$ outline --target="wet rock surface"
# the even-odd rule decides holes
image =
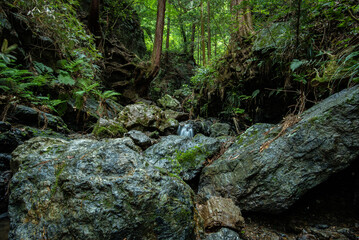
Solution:
[[[152,146],[145,151],[144,154],[147,161],[155,166],[171,173],[179,175],[183,180],[188,181],[193,180],[200,172],[206,160],[217,152],[218,152],[221,146],[221,142],[214,138],[207,137],[201,134],[197,134],[194,138],[172,135],[167,136],[162,138],[159,143]]]
[[[347,167],[359,157],[359,87],[354,87],[331,96],[302,114],[300,122],[290,127],[284,133],[279,126],[263,125],[255,125],[242,134],[238,139],[217,161],[203,169],[200,182],[199,193],[205,200],[213,196],[231,197],[241,209],[246,211],[269,212],[280,212],[288,208],[306,192],[324,181],[331,175]]]
[[[16,149],[13,153],[13,159],[11,163],[11,169],[15,173],[12,179],[9,212],[11,222],[10,239],[40,239],[44,235],[49,239],[195,239],[195,230],[193,192],[185,183],[177,178],[162,173],[144,160],[137,147],[130,138],[110,139],[100,141],[85,139],[67,141],[59,139],[37,137],[30,140]]]
[[[152,142],[151,138],[150,138],[144,133],[140,131],[134,130],[132,130],[127,133],[124,135],[131,138],[134,142],[137,145],[143,149],[145,149],[151,146]]]

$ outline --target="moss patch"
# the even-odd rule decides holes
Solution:
[[[100,126],[97,124],[94,128],[92,133],[97,137],[102,138],[110,138],[119,137],[123,137],[124,134],[127,133],[127,129],[125,128],[120,124],[104,126]]]

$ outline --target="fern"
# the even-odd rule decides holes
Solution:
[[[52,74],[54,72],[53,69],[43,64],[44,63],[34,61],[33,64],[35,69],[37,73],[41,75],[42,74]]]
[[[75,85],[76,82],[75,81],[70,74],[70,73],[67,72],[62,70],[59,70],[59,74],[57,78],[58,83],[66,85],[70,85],[71,86]]]

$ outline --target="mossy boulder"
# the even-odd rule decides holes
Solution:
[[[145,103],[139,103],[135,104],[127,105],[119,114],[117,121],[121,123],[126,129],[131,130],[133,129],[141,131],[154,131],[158,130],[159,132],[168,134],[173,133],[177,130],[178,125],[178,121],[172,118],[167,118],[163,111],[158,107],[153,105],[149,105]]]
[[[144,160],[140,151],[130,138],[122,138],[97,140],[83,139],[68,141],[57,139],[37,137],[29,140],[14,151],[11,164],[14,175],[11,182],[11,192],[9,208],[11,227],[9,235],[9,239],[41,239],[45,232],[47,239],[77,239],[81,240],[96,239],[137,239],[150,240],[154,239],[183,240],[197,239],[195,233],[199,231],[196,223],[197,215],[194,204],[194,193],[189,186],[179,179],[159,170]]]
[[[180,108],[180,104],[178,100],[177,100],[171,96],[167,94],[158,100],[159,105],[165,109],[179,110],[178,109]]]
[[[96,137],[103,138],[108,138],[123,137],[126,132],[127,134],[127,129],[120,123],[116,121],[112,120],[108,120],[104,119],[101,118],[95,126],[92,132]]]
[[[170,173],[177,174],[185,181],[194,179],[201,170],[206,160],[217,152],[218,152],[221,146],[221,142],[214,138],[207,137],[201,134],[197,134],[194,138],[189,138],[181,136],[170,135],[162,138],[159,143],[153,145],[144,152],[147,161],[157,167],[161,168]]]

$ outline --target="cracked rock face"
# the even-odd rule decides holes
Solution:
[[[59,139],[37,137],[26,142],[14,151],[11,166],[14,175],[12,179],[9,211],[11,222],[10,239],[40,239],[44,236],[48,239],[178,239],[195,239],[196,224],[194,220],[195,216],[193,199],[194,195],[189,186],[177,178],[164,174],[146,162],[139,152],[140,151],[130,138],[108,139],[100,141],[85,139],[68,141]]]
[[[203,169],[200,180],[199,193],[203,199],[207,200],[214,196],[220,196],[232,199],[242,210],[262,212],[281,212],[289,207],[305,193],[325,180],[333,174],[350,166],[352,162],[358,159],[359,153],[359,88],[357,86],[335,94],[303,113],[298,123],[290,127],[280,136],[281,128],[267,124],[254,125],[241,135],[233,145],[216,161]],[[275,139],[264,148],[266,142]]]

